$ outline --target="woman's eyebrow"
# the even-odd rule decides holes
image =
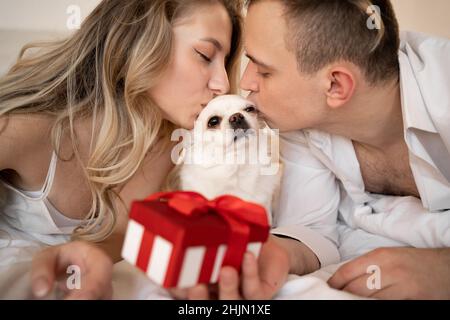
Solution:
[[[222,51],[223,49],[223,47],[219,41],[214,38],[211,38],[207,37],[209,38],[205,38],[199,39],[202,41],[209,42],[213,44],[219,51]]]

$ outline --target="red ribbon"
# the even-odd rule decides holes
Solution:
[[[186,191],[178,191],[176,192],[162,192],[154,194],[147,198],[147,201],[166,200],[169,206],[174,209],[179,213],[189,217],[195,217],[213,212],[219,214],[229,225],[231,232],[228,244],[228,248],[224,258],[223,265],[227,265],[232,266],[239,270],[242,259],[247,247],[250,231],[249,223],[268,228],[268,223],[266,211],[263,207],[257,204],[246,202],[236,197],[229,195],[221,196],[212,200],[207,199],[199,193]]]

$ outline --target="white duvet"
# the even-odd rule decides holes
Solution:
[[[30,268],[33,255],[44,246],[33,238],[13,229],[8,229],[8,234],[1,231],[6,226],[0,223],[0,299],[30,299]],[[339,265],[330,265],[311,274],[303,276],[290,275],[286,283],[275,297],[275,299],[359,299],[361,298],[341,291],[331,289],[326,282],[337,269]],[[358,229],[352,229],[342,224],[339,228],[340,240],[340,246],[339,250],[342,258],[348,260],[363,254],[378,247],[405,246],[434,247],[428,243],[405,243],[400,241],[403,234],[411,234],[410,230],[396,227],[396,237],[388,237]],[[142,273],[124,261],[114,265],[113,281],[114,299],[171,299],[167,292],[155,285]],[[370,224],[372,228],[378,226],[376,219],[384,218],[381,224],[384,230],[392,231],[391,222],[406,217],[395,215],[375,215],[361,218],[371,219]],[[431,227],[429,223],[421,223],[423,219],[430,219],[431,215],[421,214],[412,214],[415,212],[408,212],[408,226],[420,226],[420,230],[416,230],[415,235]],[[448,234],[448,222],[441,224]],[[438,238],[445,240],[447,236]],[[58,298],[54,294],[51,298]],[[438,218],[444,218],[441,214]]]
[[[449,222],[444,215],[419,214],[413,210],[409,210],[402,215],[392,214],[361,216],[361,224],[367,223],[371,228],[381,229],[390,234],[378,234],[379,230],[371,230],[373,233],[360,229],[353,229],[343,225],[339,226],[340,242],[339,250],[342,258],[348,261],[378,247],[406,246],[427,247],[434,247],[437,243],[429,243],[428,238],[423,236],[413,238],[422,240],[422,242],[417,242],[406,241],[408,235],[426,235],[437,224],[446,233],[438,237],[447,247],[449,239]],[[32,257],[43,245],[28,236],[9,228],[9,234],[2,233],[0,228],[0,299],[31,299],[30,292],[29,273]],[[290,275],[286,283],[274,299],[358,299],[360,298],[344,292],[331,289],[326,282],[337,269],[339,265],[330,265],[311,274],[303,276]],[[115,265],[113,276],[114,299],[171,299],[167,292],[155,285],[142,273],[124,261]],[[399,219],[408,220],[407,224],[399,223]],[[438,218],[440,224],[435,223]],[[449,212],[443,214],[448,216]],[[0,223],[0,227],[5,226]]]

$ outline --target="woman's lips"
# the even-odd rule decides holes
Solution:
[[[197,114],[196,112],[195,119],[196,120],[197,120],[200,114],[205,107],[207,105],[201,104],[201,108],[199,112]]]

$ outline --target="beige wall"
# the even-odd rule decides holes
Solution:
[[[66,11],[69,5],[78,5],[81,10],[81,18],[86,17],[93,8],[98,4],[100,0],[0,0],[0,75],[4,72],[13,62],[21,47],[27,42],[35,40],[44,39],[67,32],[66,23],[68,16]],[[392,0],[402,29],[414,30],[450,38],[450,21],[449,17],[450,7],[450,0]]]
[[[49,31],[58,32],[62,32],[67,31],[66,24],[68,16],[66,12],[67,8],[71,5],[75,5],[79,6],[82,18],[86,17],[97,4],[100,0],[0,0],[0,29],[17,30]]]
[[[66,21],[67,17],[66,10],[68,6],[74,4],[80,6],[82,17],[85,17],[95,6],[100,0],[0,0],[0,29],[31,30],[66,31]],[[443,36],[450,38],[450,0],[392,0],[394,6],[402,29],[406,29],[420,31]]]
[[[0,75],[6,72],[14,62],[22,46],[27,43],[39,40],[48,40],[61,37],[70,32],[66,26],[68,17],[67,8],[71,5],[78,5],[80,9],[80,13],[81,19],[85,18],[100,0],[0,0]]]
[[[411,30],[418,31],[450,38],[450,0],[391,0],[394,6],[400,26],[402,30]]]

